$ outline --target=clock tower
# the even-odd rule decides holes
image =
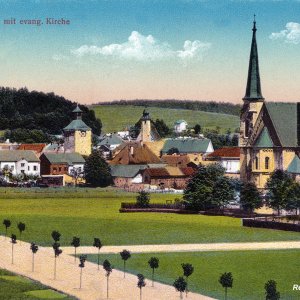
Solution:
[[[64,148],[66,153],[76,152],[82,155],[86,155],[87,156],[91,154],[92,142],[92,135],[91,128],[84,123],[82,119],[82,111],[77,104],[77,107],[73,111],[75,118],[68,126],[63,129],[64,133]]]

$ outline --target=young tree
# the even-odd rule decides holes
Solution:
[[[152,270],[152,287],[154,287],[154,274],[155,268],[156,270],[159,266],[159,259],[156,257],[151,257],[148,262],[149,265]]]
[[[120,252],[121,259],[123,260],[123,265],[124,275],[124,279],[125,277],[126,266],[126,262],[131,256],[131,255],[130,251],[124,249],[122,252]]]
[[[75,187],[77,187],[79,178],[82,178],[83,176],[84,175],[82,170],[80,169],[82,168],[75,168],[75,167],[71,169],[70,176],[74,179],[75,183]]]
[[[34,272],[34,255],[37,253],[38,249],[38,245],[37,245],[33,242],[32,241],[30,248],[32,252],[32,272]]]
[[[261,194],[254,183],[250,182],[246,182],[246,183],[242,185],[240,193],[240,202],[243,209],[249,213],[253,213],[254,209],[258,209],[258,208],[262,207],[262,199]]]
[[[5,238],[6,240],[8,228],[11,226],[11,221],[7,219],[5,219],[3,220],[3,224],[5,227],[5,231],[6,229],[5,234]]]
[[[11,237],[12,251],[12,264],[14,264],[14,243],[15,245],[17,243],[17,239],[15,234],[12,234]]]
[[[285,206],[285,209],[290,210],[295,210],[295,211],[296,216],[298,213],[298,209],[300,209],[300,185],[298,182],[294,182],[288,190],[287,193],[287,202]]]
[[[225,290],[225,300],[227,300],[227,290],[228,288],[232,288],[233,284],[233,280],[232,273],[230,272],[226,272],[222,274],[221,275],[219,279],[219,282]]]
[[[276,281],[272,280],[269,280],[265,285],[265,290],[266,298],[264,299],[269,300],[279,300],[280,298],[280,292],[277,291],[277,285]]]
[[[92,186],[97,187],[97,186],[101,187],[105,187],[111,184],[112,182],[112,177],[110,172],[110,168],[106,161],[103,159],[102,154],[100,150],[93,150],[91,154],[86,159],[85,165],[84,169],[86,182]]]
[[[142,300],[142,288],[146,286],[145,279],[144,275],[140,274],[138,274],[137,277],[138,277],[138,281],[137,285],[140,290],[140,300]]]
[[[194,130],[195,134],[200,134],[201,132],[201,126],[198,124],[197,123],[194,127]]]
[[[112,271],[112,268],[111,263],[107,260],[106,259],[103,263],[103,267],[106,272],[106,275],[105,275],[107,278],[107,300],[109,297],[109,277]]]
[[[22,232],[25,231],[26,225],[24,223],[20,222],[17,224],[18,229],[20,233],[20,240],[21,238]]]
[[[183,274],[186,278],[186,296],[188,293],[188,280],[189,276],[193,274],[194,270],[194,266],[193,268],[192,264],[186,263],[186,264],[184,263],[181,265],[183,269]]]
[[[54,241],[54,242],[58,242],[60,240],[61,234],[57,231],[52,231],[51,235]]]
[[[235,190],[230,178],[225,176],[221,176],[215,183],[213,187],[211,198],[213,207],[222,208],[224,209],[227,204],[234,199],[234,196]]]
[[[59,256],[62,252],[62,250],[60,248],[60,244],[58,242],[54,242],[53,246],[54,252],[54,256],[55,254],[54,259],[54,279],[56,279],[56,262],[58,256],[59,258]]]
[[[100,239],[98,238],[94,238],[94,241],[93,246],[97,248],[98,248],[98,255],[97,259],[98,269],[99,271],[100,260],[99,262],[100,258],[100,249],[102,248],[102,244]]]
[[[180,278],[177,278],[173,284],[173,286],[174,286],[176,290],[180,292],[180,299],[183,299],[183,292],[186,290],[187,284],[186,280],[182,277],[178,277]]]
[[[76,253],[77,247],[81,246],[80,245],[80,238],[78,237],[73,237],[73,239],[71,243],[72,244],[70,245],[74,247],[75,255],[75,260],[74,260],[76,263]]]
[[[85,266],[85,262],[87,258],[87,256],[85,255],[80,255],[79,260],[80,258],[80,265],[79,263],[80,271],[80,288],[81,290],[82,282],[82,271]]]
[[[293,183],[292,179],[287,172],[280,170],[275,170],[267,181],[266,187],[267,191],[267,197],[268,205],[272,208],[277,210],[279,216],[281,209],[285,208],[286,205],[288,200],[287,195],[288,197],[288,191],[291,187]]]
[[[142,190],[142,191],[139,192],[137,197],[136,198],[136,202],[138,206],[144,208],[144,207],[148,207],[149,206],[150,198],[150,193],[146,192]]]

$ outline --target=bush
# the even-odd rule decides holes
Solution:
[[[150,199],[150,195],[149,193],[144,191],[140,191],[138,196],[136,198],[136,202],[137,206],[142,208],[149,207]]]

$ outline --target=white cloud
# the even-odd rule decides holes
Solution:
[[[204,52],[210,48],[211,44],[198,41],[200,40],[190,41],[188,40],[184,42],[183,50],[175,50],[167,43],[158,41],[151,35],[145,36],[136,31],[133,31],[126,42],[119,44],[111,44],[101,47],[93,45],[83,45],[77,49],[71,51],[75,56],[80,57],[87,55],[99,55],[105,57],[113,57],[124,60],[147,61],[154,61],[166,59],[172,59],[176,58],[182,60],[197,59],[201,59]]]
[[[61,54],[54,54],[52,57],[52,59],[56,61],[69,60],[69,57]]]
[[[286,29],[282,30],[281,31],[276,33],[272,33],[269,37],[270,39],[275,40],[283,40],[287,43],[298,44],[300,43],[300,23],[290,22],[286,24]]]

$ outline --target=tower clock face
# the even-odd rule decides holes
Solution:
[[[81,137],[85,137],[86,136],[86,132],[85,131],[81,131],[80,134]]]

